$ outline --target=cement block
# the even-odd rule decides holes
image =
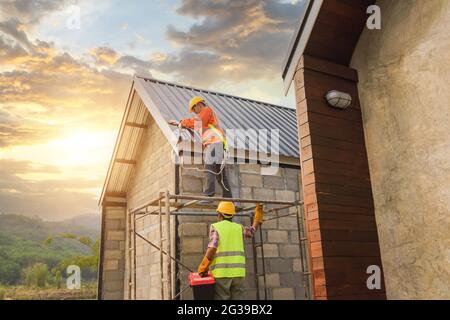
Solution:
[[[297,231],[290,231],[289,233],[290,243],[295,244],[299,244],[299,240],[298,233]]]
[[[296,198],[295,193],[294,191],[286,190],[275,190],[275,199],[281,201],[295,201]]]
[[[181,240],[181,248],[182,254],[204,252],[203,242],[203,238],[201,237],[183,237]]]
[[[125,231],[107,231],[107,234],[106,239],[109,240],[125,240]]]
[[[106,240],[105,243],[105,249],[119,249],[119,241],[113,240]]]
[[[182,182],[182,186],[183,192],[188,193],[202,193],[203,189],[203,180],[198,178],[190,177],[183,177]]]
[[[293,288],[274,288],[272,292],[273,294],[273,300],[291,300],[295,299],[295,292]]]
[[[288,178],[293,178],[298,179],[299,175],[300,175],[300,170],[298,169],[288,168],[284,168],[284,176]]]
[[[268,233],[268,242],[271,243],[287,243],[288,241],[288,233],[287,231],[275,230],[269,230]]]
[[[263,185],[265,188],[278,189],[284,189],[285,187],[284,179],[282,177],[276,176],[263,176]]]
[[[106,260],[104,261],[103,270],[106,271],[111,271],[118,270],[119,268],[119,261],[117,260]]]
[[[296,287],[295,290],[295,299],[300,300],[307,300],[307,293],[305,288],[303,287]]]
[[[118,271],[105,271],[103,275],[104,282],[105,281],[114,280],[123,280],[124,276],[124,275],[122,272]]]
[[[280,287],[280,277],[279,273],[268,273],[270,274],[266,274],[266,285],[269,289],[270,288]],[[264,285],[264,278],[262,277],[259,278],[259,283],[260,287],[263,287]]]
[[[278,229],[278,220],[280,219],[270,219],[272,220],[264,221],[262,226],[263,228],[263,230]]]
[[[282,287],[300,287],[303,285],[303,281],[302,274],[297,272],[291,272],[289,273],[280,273],[279,278],[280,276],[280,283]]]
[[[104,253],[104,259],[116,259],[118,260],[123,258],[124,256],[124,251],[120,250],[105,250]]]
[[[295,259],[293,259],[293,271],[296,272],[301,272],[302,270],[302,263],[301,259],[297,258]]]
[[[103,285],[104,285],[104,290],[108,292],[109,291],[123,291],[123,288],[124,282],[120,280],[112,280],[110,281],[105,281]]]
[[[267,200],[271,200],[275,199],[275,193],[273,189],[259,188],[254,188],[253,190],[253,194],[255,199]]]
[[[123,219],[106,219],[105,224],[105,229],[108,230],[120,230],[121,228],[121,221],[123,221]]]
[[[179,231],[180,236],[207,236],[208,234],[208,225],[205,223],[184,223],[180,225],[179,226]]]
[[[266,259],[266,264],[268,268],[268,272],[273,273],[285,273],[292,272],[292,259],[272,258],[268,258],[270,259]]]
[[[296,217],[294,216],[287,216],[289,217],[284,217],[279,219],[279,229],[284,230],[298,230],[298,226]]]
[[[298,179],[286,178],[286,189],[288,190],[295,191],[299,191],[300,187],[300,184]]]
[[[105,216],[107,220],[110,219],[124,219],[126,211],[123,209],[118,210],[116,209],[108,209],[106,210],[106,214]]]
[[[242,175],[241,173],[241,186],[252,187],[262,187],[263,185],[263,180],[261,175],[253,174],[247,174],[243,173]]]
[[[261,169],[259,164],[240,164],[239,167],[239,171],[242,173],[252,173],[261,174]]]
[[[252,188],[250,187],[241,187],[240,190],[240,194],[241,198],[246,199],[252,199],[253,197]]]
[[[300,255],[299,246],[297,245],[291,245],[281,244],[279,250],[280,248],[280,256],[283,257],[299,257]]]
[[[280,256],[277,244],[272,244],[264,243],[263,246],[264,252],[264,256],[267,258],[274,257],[278,257]]]
[[[115,291],[111,292],[112,291],[103,291],[102,294],[103,295],[102,299],[105,300],[123,300],[123,292],[119,291]]]

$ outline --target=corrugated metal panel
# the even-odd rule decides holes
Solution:
[[[165,120],[186,118],[193,116],[187,112],[188,101],[194,96],[198,95],[204,97],[209,104],[213,106],[220,119],[222,128],[247,130],[254,129],[278,129],[280,134],[279,154],[283,156],[299,157],[298,148],[296,115],[295,110],[252,100],[241,98],[220,93],[197,89],[150,79],[145,79],[145,89]],[[132,160],[137,160],[141,143],[144,137],[145,129],[131,126],[124,126],[118,141],[115,159]],[[126,192],[131,181],[135,169],[133,164],[113,162],[111,165],[109,178],[105,186],[108,192]],[[149,125],[151,116],[139,95],[134,91],[126,111],[125,122]],[[229,141],[230,147],[234,148],[243,146],[247,149],[253,150],[257,146],[258,139],[257,134],[251,132],[248,138],[240,137],[235,141]],[[183,129],[182,134],[184,140],[192,140],[191,134]],[[201,141],[199,135],[195,133],[195,141]],[[172,126],[172,128],[176,134],[178,129]]]
[[[226,130],[229,129],[239,129],[243,130],[256,129],[279,130],[279,154],[284,156],[299,157],[297,126],[295,110],[288,108],[270,104],[210,91],[192,88],[151,79],[145,79],[145,88],[161,113],[165,120],[187,118],[193,116],[187,112],[188,101],[194,96],[198,95],[201,96],[213,107],[221,121],[221,127]],[[258,140],[256,134],[250,134],[246,141],[241,137],[237,137],[236,143],[233,141],[229,141],[231,147],[235,148],[237,143],[242,143],[246,149],[255,149],[251,146],[258,146]],[[184,139],[191,139],[189,134],[184,129],[182,135]],[[200,141],[197,134],[195,140]],[[176,128],[173,128],[174,132],[178,132]]]
[[[138,156],[140,143],[143,138],[145,130],[144,129],[130,126],[125,126],[123,129],[118,146],[116,155],[116,159],[131,160],[136,160]],[[111,175],[106,188],[108,192],[126,192],[126,191],[131,180],[134,168],[134,164],[112,163]],[[139,96],[134,92],[131,102],[131,104],[124,122],[148,125],[150,118],[148,111]]]

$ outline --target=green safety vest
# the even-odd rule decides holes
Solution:
[[[212,225],[217,231],[219,235],[219,242],[217,250],[210,267],[210,269],[215,278],[226,278],[245,277],[246,273],[245,261],[246,261],[244,249],[243,229],[241,225],[227,220],[223,220]]]

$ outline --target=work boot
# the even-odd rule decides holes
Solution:
[[[203,204],[201,205],[206,204],[212,204],[213,202],[212,200],[206,199],[205,200],[201,200],[198,202],[196,203],[199,204]]]
[[[213,202],[212,200],[206,199],[205,200],[201,200],[198,202],[196,203],[199,204],[212,204]],[[210,197],[215,196],[213,195],[204,195],[204,194],[201,196]]]

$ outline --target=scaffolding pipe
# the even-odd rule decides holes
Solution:
[[[171,246],[170,219],[170,194],[168,190],[166,192],[166,204],[165,202],[166,208],[166,229],[167,227],[166,235],[167,253],[168,251],[167,260],[166,258],[167,266],[167,283],[168,295],[169,301],[172,297],[172,285],[171,264],[170,257],[172,256],[171,251]]]
[[[304,261],[303,244],[302,246],[303,241],[301,240],[305,237],[303,237],[303,228],[301,227],[300,220],[302,218],[300,214],[299,206],[297,206],[296,211],[296,218],[298,231],[299,245],[300,254],[301,266],[303,284],[305,288],[305,298],[309,299],[308,298],[309,292],[309,279],[310,278],[306,279],[305,270],[306,272],[305,267],[306,261]],[[302,219],[302,223],[303,225],[303,221]]]
[[[136,281],[136,222],[134,213],[132,217],[133,221],[133,285],[133,297],[135,301],[136,299],[136,291],[137,293],[136,286],[137,288]]]
[[[162,207],[161,200],[162,199],[158,200],[159,208],[159,212],[158,210],[159,216],[159,247],[162,248],[163,233],[162,220]],[[160,259],[161,287],[161,300],[164,300],[164,284],[163,280],[164,268],[163,253],[161,249],[160,251]]]
[[[178,259],[168,255],[168,254],[164,249],[160,248],[156,245],[150,241],[140,234],[136,232],[134,234],[143,240],[150,245],[158,250],[160,250],[168,257],[182,266],[191,272],[195,272],[192,269],[184,264],[179,260]]]
[[[176,294],[172,287],[172,260],[191,272],[195,272],[172,256],[171,239],[171,215],[179,216],[216,216],[217,212],[180,212],[180,210],[197,204],[200,200],[221,201],[229,201],[245,203],[254,203],[279,205],[282,206],[265,210],[265,214],[274,212],[277,216],[266,216],[264,222],[294,215],[297,215],[297,225],[299,237],[300,255],[302,266],[303,281],[305,286],[306,277],[308,274],[308,288],[305,288],[307,298],[311,296],[311,273],[306,271],[306,266],[310,269],[310,264],[309,257],[305,257],[308,248],[302,245],[307,238],[307,233],[305,225],[305,217],[300,215],[299,209],[299,205],[304,203],[301,201],[284,201],[232,198],[210,197],[187,195],[172,195],[168,191],[159,193],[159,197],[133,210],[129,211],[133,221],[133,278],[134,299],[136,299],[136,237],[140,238],[152,246],[160,251],[160,261],[161,279],[166,272],[166,277],[161,281],[167,284],[167,295],[164,294],[164,284],[161,285],[161,294],[162,298],[175,299],[181,295],[188,287],[182,290]],[[257,288],[257,295],[260,300],[260,289],[259,276],[263,277],[265,299],[267,299],[267,286],[265,274],[265,259],[263,245],[262,241],[263,237],[263,231],[261,225],[259,228],[260,242],[256,243],[255,237],[252,237],[255,277],[255,284]],[[136,230],[136,221],[150,215],[159,214],[160,222],[160,238],[159,247],[141,235]],[[249,217],[253,220],[253,213],[247,212],[254,209],[257,205],[252,205],[244,208],[237,208],[237,217]],[[261,246],[262,273],[257,273],[258,247]],[[279,211],[293,207],[297,207],[295,212],[283,215],[278,214]],[[165,215],[165,220],[167,229],[165,233],[168,237],[163,238],[163,215]],[[148,213],[148,207],[158,207],[159,208]],[[164,268],[164,259],[162,258],[165,253],[167,260],[166,268]],[[184,203],[177,203],[178,199],[191,200]],[[211,207],[211,205],[199,206],[206,209]],[[167,244],[166,250],[164,250],[164,240]],[[136,218],[137,213],[143,216]],[[165,214],[163,212],[163,206],[165,206]],[[174,199],[175,203],[170,201]]]
[[[170,199],[176,199],[195,200],[199,200],[222,201],[228,201],[246,203],[277,204],[294,206],[298,204],[298,202],[296,201],[283,201],[271,200],[249,199],[234,198],[212,197],[202,196],[180,195],[170,195]]]

